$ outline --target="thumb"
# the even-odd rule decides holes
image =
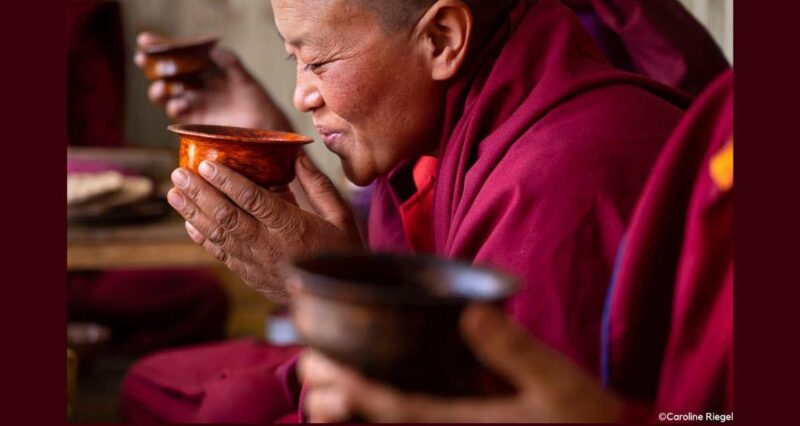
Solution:
[[[350,213],[348,206],[330,179],[319,170],[302,150],[297,160],[296,173],[300,184],[307,195],[309,203],[314,210],[326,220],[341,228],[347,225]]]
[[[511,320],[497,308],[485,305],[476,305],[468,308],[462,316],[461,327],[464,338],[485,366],[502,376],[519,389],[544,386],[556,370],[560,372],[560,358],[547,347],[531,338],[525,330]]]
[[[236,54],[229,50],[224,48],[216,47],[210,53],[210,55],[215,64],[224,72],[227,77],[237,82],[249,82],[253,79],[250,74],[246,69]]]

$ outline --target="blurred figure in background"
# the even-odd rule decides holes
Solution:
[[[730,66],[722,51],[709,33],[678,0],[562,0],[567,6],[571,7],[616,67],[644,75],[693,95],[697,95]]]
[[[71,272],[67,274],[68,317],[69,321],[90,321],[109,326],[112,331],[112,343],[118,351],[140,353],[170,346],[224,338],[229,302],[220,282],[207,270],[150,270],[145,271]],[[123,134],[125,80],[124,67],[125,55],[119,3],[109,0],[71,0],[68,4],[69,55],[68,60],[68,143],[73,146],[120,147],[128,145]],[[108,165],[75,163],[68,160],[68,172],[103,171]]]

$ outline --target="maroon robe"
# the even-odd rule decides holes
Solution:
[[[112,331],[111,349],[118,352],[136,354],[178,345],[194,343],[224,338],[228,307],[227,295],[214,275],[210,271],[187,269],[111,271],[105,272],[70,272],[67,277],[67,295],[68,317],[71,321],[83,321],[98,322],[110,327]]]
[[[714,412],[721,414],[733,412],[733,73],[729,72],[713,85],[692,107],[660,157],[637,208],[620,254],[620,260],[610,292],[604,329],[604,378],[609,386],[627,399],[652,408],[652,412],[697,413]]]
[[[582,21],[600,44],[614,66],[641,74],[694,95],[699,93],[718,76],[729,68],[727,59],[708,31],[676,0],[562,0],[580,16]]]
[[[505,269],[523,278],[523,290],[508,304],[509,313],[540,339],[573,359],[592,372],[599,371],[599,334],[602,309],[617,247],[648,173],[666,139],[679,120],[687,98],[662,85],[612,68],[572,13],[553,0],[517,4],[512,17],[448,94],[448,107],[433,206],[436,253]],[[370,238],[375,247],[386,250],[408,249],[402,234],[383,224],[401,220],[397,211],[401,198],[391,184],[400,171],[378,183],[372,208]]]
[[[599,368],[599,331],[603,302],[613,264],[614,255],[632,209],[657,154],[681,116],[687,97],[657,83],[613,68],[572,13],[554,0],[521,1],[482,47],[475,45],[467,66],[448,93],[446,117],[432,203],[434,249],[438,255],[464,258],[513,271],[525,279],[525,288],[509,307],[514,316],[537,336],[595,373]],[[410,166],[377,181],[370,219],[370,246],[377,250],[406,250],[425,245],[407,241],[407,235],[420,235],[403,222],[403,205],[417,189]],[[194,408],[161,420],[176,422],[199,421],[207,400],[221,400],[206,379],[201,398],[191,399],[154,379],[153,372],[138,365],[131,369],[127,383],[149,383],[143,387],[125,386],[122,401],[152,413],[169,411],[155,404],[189,405]],[[217,367],[235,365],[234,356],[217,347],[214,353],[188,349],[172,357],[156,355],[151,363],[198,364],[209,356]],[[222,422],[238,417],[241,411],[271,415],[254,421],[272,422],[280,418],[275,411],[262,411],[245,405],[233,384],[227,386],[227,407],[219,406],[213,421]],[[285,395],[288,384],[268,388],[278,382],[264,378],[258,395]],[[400,195],[394,182],[411,188],[411,194]],[[256,374],[277,375],[281,369],[262,369]],[[295,393],[294,408],[301,406]],[[263,397],[264,405],[276,398]],[[405,218],[418,215],[406,211]]]
[[[708,31],[676,0],[561,0],[576,13],[581,23],[599,45],[612,65],[620,69],[641,74],[693,95],[697,94],[717,76],[729,68],[727,59]],[[357,191],[354,208],[360,221],[369,216],[369,201],[375,188],[371,185]],[[401,249],[405,246],[402,235],[398,232],[393,243],[388,240],[386,249]],[[396,222],[397,230],[402,226]]]

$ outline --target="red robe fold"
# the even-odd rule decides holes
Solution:
[[[610,293],[604,329],[603,347],[605,364],[604,377],[611,388],[630,400],[652,407],[654,412],[703,412],[729,413],[733,410],[733,72],[720,79],[695,103],[661,155],[638,206],[620,253],[620,261]]]
[[[648,79],[613,69],[571,12],[554,0],[519,3],[505,24],[448,94],[445,129],[442,140],[433,206],[435,253],[452,258],[461,258],[507,270],[523,278],[523,289],[509,304],[509,313],[540,339],[573,359],[592,372],[599,371],[599,330],[604,299],[619,241],[655,158],[681,116],[686,97]],[[370,239],[378,248],[402,248],[403,239],[377,220],[395,216],[399,198],[388,179],[381,179],[376,188]]]
[[[186,423],[190,422],[211,423],[271,423],[295,411],[299,386],[295,374],[295,366],[299,347],[275,347],[251,341],[233,341],[161,352],[143,359],[127,375],[122,387],[123,397],[121,404],[122,414],[127,421],[135,423]]]

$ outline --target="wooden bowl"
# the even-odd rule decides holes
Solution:
[[[151,80],[166,79],[177,79],[195,74],[211,66],[212,62],[209,53],[219,39],[215,37],[200,37],[189,39],[172,39],[148,46],[141,49],[145,56],[144,72],[146,77]]]
[[[519,285],[517,280],[507,275],[468,264],[426,257],[379,254],[328,254],[298,260],[289,267],[292,295],[292,315],[298,334],[307,345],[371,378],[410,392],[420,392],[445,396],[474,395],[492,392],[485,385],[491,376],[482,368],[461,337],[459,319],[464,308],[471,302],[500,303],[513,294]]]
[[[302,146],[313,142],[312,138],[292,133],[224,126],[186,124],[169,126],[168,130],[180,135],[179,165],[196,173],[201,162],[206,160],[219,162],[231,168],[265,189],[282,190],[295,178],[294,164]]]

